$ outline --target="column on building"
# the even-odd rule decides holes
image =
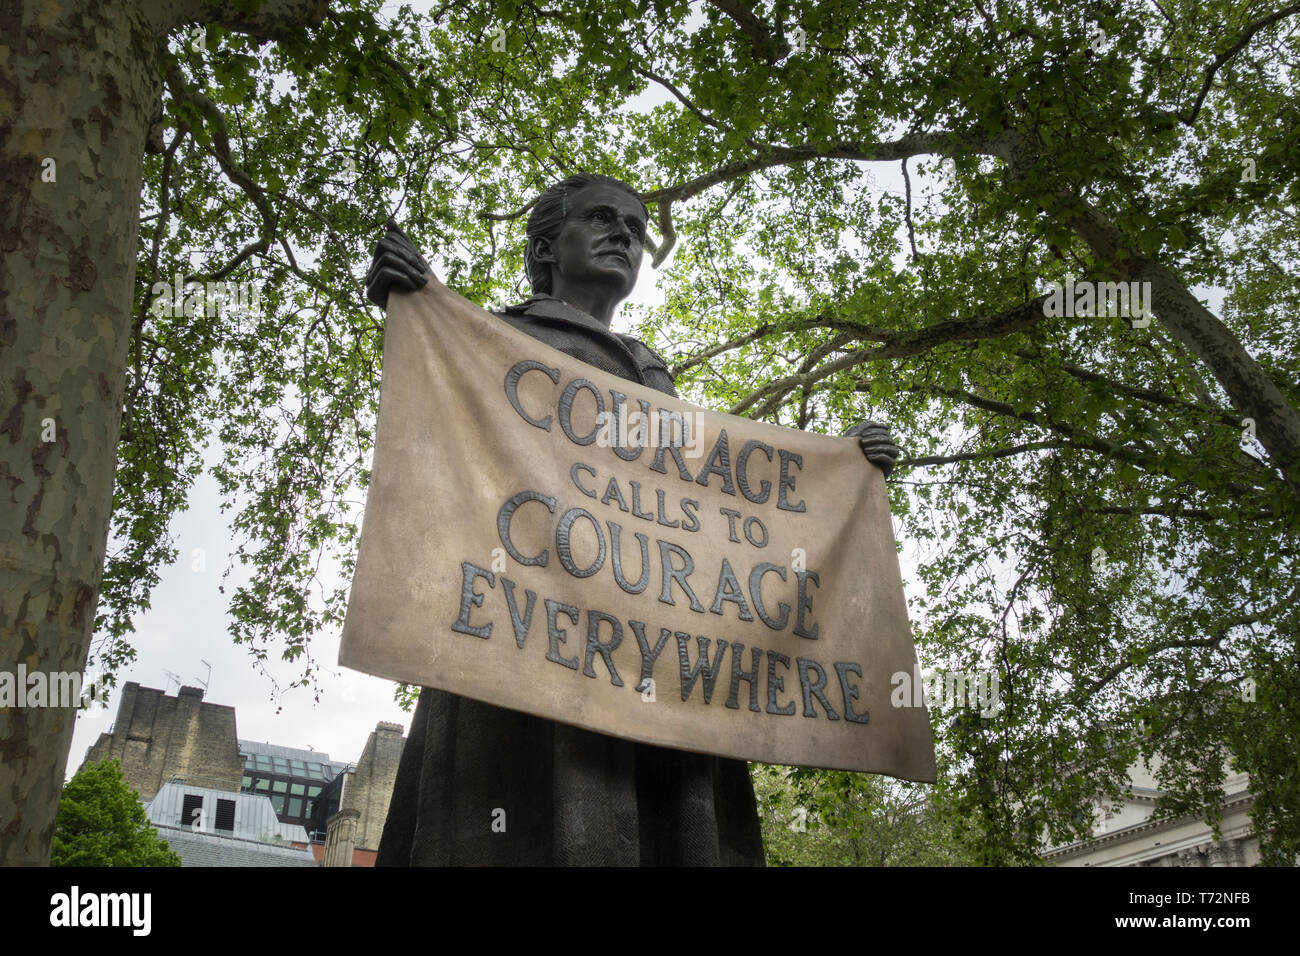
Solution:
[[[354,851],[361,814],[357,809],[342,809],[327,820],[327,833],[322,863],[326,867],[352,867]]]

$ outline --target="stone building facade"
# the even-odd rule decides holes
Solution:
[[[369,735],[360,758],[352,765],[330,760],[328,754],[238,739],[234,708],[205,702],[202,689],[185,686],[172,698],[162,690],[128,682],[123,686],[115,724],[88,749],[83,764],[115,758],[121,761],[125,779],[147,805],[171,783],[264,799],[281,824],[301,829],[325,866],[373,865],[387,813],[405,740],[402,725],[381,721]]]
[[[355,844],[358,849],[377,850],[388,810],[405,741],[402,725],[380,721],[369,737],[360,757],[352,770],[344,774],[340,799],[340,811],[358,811],[355,833]]]
[[[328,831],[323,853],[322,865],[328,867],[349,867],[359,865],[373,865],[373,858],[362,861],[357,860],[356,838],[360,812],[355,809],[344,809],[331,816],[328,822]]]
[[[1253,802],[1248,775],[1227,771],[1218,840],[1202,816],[1194,815],[1158,820],[1151,819],[1155,805],[1162,792],[1151,768],[1141,762],[1130,769],[1131,792],[1116,806],[1100,800],[1095,805],[1092,838],[1048,850],[1044,855],[1046,862],[1060,866],[1083,867],[1143,866],[1148,867],[1234,867],[1255,865],[1260,861],[1259,838],[1253,834],[1249,812]]]
[[[174,779],[217,790],[240,791],[243,763],[237,743],[235,708],[205,702],[202,688],[182,686],[175,697],[166,696],[165,691],[128,681],[123,687],[115,723],[109,733],[102,734],[87,752],[85,763],[115,758],[121,762],[126,781],[148,803],[164,785]]]

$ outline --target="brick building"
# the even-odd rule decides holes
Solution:
[[[309,830],[328,829],[329,818],[339,811],[356,811],[354,837],[357,849],[377,851],[405,741],[402,727],[396,723],[379,722],[369,737],[358,761],[340,774],[327,789],[322,800],[318,805],[316,817],[309,826]]]
[[[315,858],[329,865],[373,865],[405,742],[400,725],[381,721],[370,735],[356,764],[332,761],[326,753],[238,739],[234,708],[204,701],[203,689],[185,686],[173,698],[161,690],[129,682],[124,684],[115,723],[88,749],[83,763],[115,758],[121,762],[125,779],[147,805],[169,785],[179,784],[197,800],[201,787],[215,807],[216,792],[260,798],[281,824],[305,833]],[[204,840],[208,843],[237,839],[218,828],[208,837],[196,837],[188,832],[175,834],[179,840]],[[170,820],[171,806],[163,813]]]
[[[123,687],[115,722],[109,733],[104,734],[88,749],[84,763],[113,758],[120,760],[126,780],[145,802],[151,801],[164,784],[176,780],[220,790],[239,791],[243,768],[236,737],[235,708],[204,702],[202,688],[183,686],[173,698],[163,691],[128,681]]]

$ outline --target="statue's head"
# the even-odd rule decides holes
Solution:
[[[547,188],[537,200],[526,225],[525,269],[534,294],[553,293],[557,272],[568,283],[596,283],[614,286],[619,301],[630,294],[635,285],[645,242],[648,212],[638,193],[629,185],[613,177],[585,173],[571,176]]]

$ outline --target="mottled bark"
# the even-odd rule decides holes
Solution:
[[[1137,275],[1140,280],[1151,282],[1153,308],[1160,321],[1211,370],[1242,416],[1254,420],[1257,436],[1268,452],[1272,463],[1278,467],[1292,486],[1300,490],[1300,412],[1290,403],[1281,389],[1219,318],[1209,311],[1170,270],[1157,264],[1150,264]]]
[[[67,6],[25,2],[0,12],[0,31],[10,44],[0,83],[0,433],[0,669],[14,671],[20,662],[30,671],[82,671],[87,657],[108,530],[129,336],[144,140],[157,94],[156,34],[137,8],[83,2]],[[45,864],[48,856],[76,710],[64,707],[14,707],[0,710],[0,865]]]
[[[109,524],[134,292],[143,152],[160,93],[158,66],[167,31],[186,22],[210,20],[266,38],[319,19],[327,5],[319,0],[270,0],[251,13],[226,5],[162,0],[107,4],[94,0],[64,3],[10,0],[0,6],[3,64],[0,68],[0,671],[83,671],[91,638]],[[0,865],[47,864],[76,710],[31,706],[0,709]]]

